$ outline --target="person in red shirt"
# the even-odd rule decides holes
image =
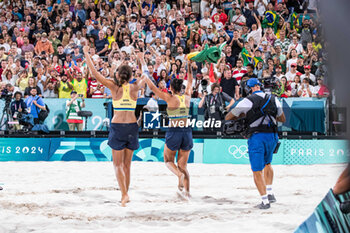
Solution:
[[[212,16],[212,21],[214,22],[215,20],[214,19],[216,15],[219,15],[219,22],[220,22],[224,25],[225,25],[228,19],[227,15],[224,12],[221,6],[218,6],[217,9],[217,13]]]

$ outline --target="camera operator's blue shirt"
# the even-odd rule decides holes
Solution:
[[[40,111],[40,110],[33,102],[35,99],[37,103],[37,104],[41,106],[45,106],[45,105],[41,97],[37,96],[28,96],[25,100],[25,102],[27,106],[30,110],[30,114],[33,115],[33,118],[38,118],[38,114]]]

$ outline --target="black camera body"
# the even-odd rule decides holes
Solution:
[[[201,80],[202,94],[207,91],[208,81],[204,79],[202,80]]]
[[[244,137],[246,137],[245,133],[246,131],[246,127],[245,120],[243,117],[242,119],[236,120],[226,121],[224,124],[223,130],[223,134],[227,136],[235,134],[240,134]]]
[[[265,91],[263,92],[271,93],[278,89],[278,82],[279,82],[277,78],[273,77],[269,77],[267,78],[263,78],[257,79],[262,83],[262,87],[261,90]]]
[[[2,92],[0,98],[1,99],[5,100],[6,104],[7,103],[11,102],[13,94],[10,92],[5,88]]]

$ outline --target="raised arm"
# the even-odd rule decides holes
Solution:
[[[139,65],[141,65],[138,67],[142,67],[147,64],[145,63],[144,58],[144,54],[141,52],[140,51],[137,55],[137,60]],[[141,78],[137,80],[135,84],[137,85],[138,89],[140,89],[144,87],[145,85],[145,79]]]
[[[190,96],[192,95],[192,85],[193,81],[192,66],[192,62],[194,61],[189,60],[188,64],[187,65],[187,70],[188,68],[187,75],[187,86],[185,91],[185,95]]]
[[[257,23],[259,29],[260,27],[261,29],[261,23],[259,19],[253,11],[253,15]]]
[[[152,81],[146,74],[143,74],[142,77],[142,79],[144,79],[149,88],[160,98],[167,102],[169,100],[170,96],[170,94],[162,91],[158,88],[157,87]]]
[[[91,57],[89,53],[89,48],[88,46],[84,46],[83,50],[87,65],[91,72],[91,73],[97,80],[99,82],[110,89],[111,91],[115,85],[114,81],[106,79],[103,75],[98,72],[94,66],[93,61],[92,63]]]

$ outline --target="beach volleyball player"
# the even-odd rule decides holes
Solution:
[[[189,174],[187,168],[187,164],[190,152],[193,146],[192,133],[192,129],[188,125],[188,119],[192,88],[192,82],[193,78],[192,73],[191,61],[189,61],[187,69],[188,69],[187,78],[187,86],[184,92],[182,94],[183,80],[179,79],[173,79],[170,83],[171,93],[163,92],[155,86],[155,84],[147,76],[143,75],[149,88],[160,98],[167,102],[167,111],[169,119],[169,127],[165,136],[164,159],[166,166],[178,177],[179,181],[178,189],[187,197],[189,197],[190,185]],[[177,167],[174,162],[176,154],[178,152]]]
[[[111,124],[109,131],[108,145],[112,148],[113,162],[119,186],[122,194],[121,205],[125,206],[129,199],[128,193],[130,181],[130,170],[131,162],[134,150],[139,149],[138,134],[138,126],[136,117],[134,112],[136,107],[137,98],[139,89],[144,85],[144,81],[138,80],[132,84],[128,83],[132,80],[132,70],[130,66],[126,65],[121,65],[118,69],[117,73],[118,77],[113,80],[107,79],[96,70],[89,54],[89,47],[85,45],[83,49],[87,64],[92,74],[98,81],[111,90],[113,102],[114,115]]]

